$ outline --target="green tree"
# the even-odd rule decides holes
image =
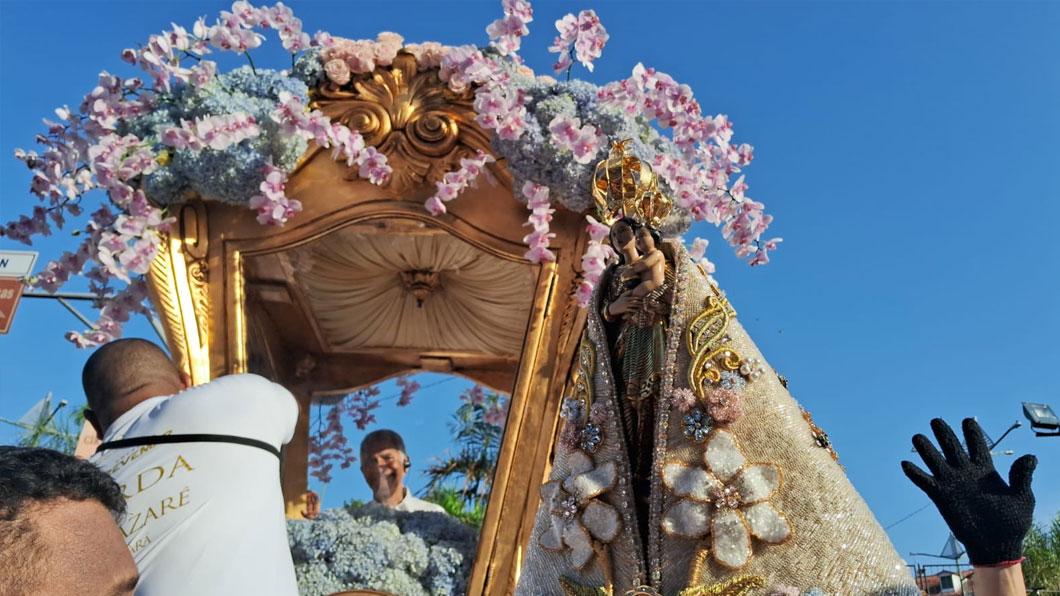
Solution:
[[[424,470],[429,479],[426,489],[427,499],[436,502],[458,517],[475,525],[480,525],[492,482],[507,410],[504,397],[494,392],[487,392],[477,385],[461,397],[465,401],[456,411],[449,425],[455,444],[459,450],[454,454],[450,454]]]
[[[71,455],[75,452],[81,428],[84,422],[84,407],[71,410],[61,411],[68,403],[64,400],[58,403],[55,407],[51,407],[51,394],[49,394],[29,413],[17,422],[0,417],[0,421],[20,428],[17,445],[25,447],[42,447],[62,452]]]
[[[1049,526],[1044,527],[1037,524],[1033,525],[1024,541],[1024,554],[1026,558],[1022,566],[1026,585],[1030,593],[1039,590],[1060,590],[1060,513],[1058,513]]]

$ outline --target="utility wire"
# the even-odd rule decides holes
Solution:
[[[927,508],[933,503],[929,502],[916,510],[884,528],[885,531],[912,517],[913,516]]]

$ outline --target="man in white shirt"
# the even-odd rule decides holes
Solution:
[[[393,430],[381,429],[369,433],[363,440],[360,447],[361,469],[368,486],[373,490],[373,501],[368,506],[384,507],[397,511],[411,512],[415,511],[446,512],[441,506],[417,498],[411,495],[403,481],[411,465],[402,437]]]
[[[279,448],[292,438],[298,413],[297,402],[286,389],[256,375],[228,375],[194,388],[160,348],[144,340],[126,338],[101,346],[86,363],[82,381],[90,409],[85,415],[105,442],[91,460],[118,481],[129,508],[120,529],[141,573],[135,596],[214,596],[244,594],[259,596],[297,596],[297,585],[288,544],[279,473]],[[144,443],[132,447],[122,446],[122,442]]]

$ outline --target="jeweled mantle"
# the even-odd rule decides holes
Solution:
[[[637,530],[626,447],[621,432],[608,344],[599,312],[601,287],[606,287],[606,277],[600,281],[590,307],[584,338],[595,354],[591,401],[607,415],[594,455],[597,466],[614,461],[617,473],[616,488],[598,498],[619,510],[623,529],[580,570],[572,568],[564,552],[542,549],[537,542],[550,516],[545,505],[539,510],[517,588],[516,595],[565,594],[557,577],[565,577],[581,585],[608,587],[615,595],[647,584],[665,596],[675,596],[691,585],[712,585],[742,575],[760,576],[767,586],[783,584],[851,595],[914,594],[916,587],[887,537],[828,450],[817,447],[814,432],[776,375],[767,373],[744,389],[745,416],[727,428],[735,435],[748,462],[763,462],[775,465],[784,473],[784,486],[771,501],[790,520],[791,536],[779,545],[754,540],[751,560],[740,569],[728,569],[702,554],[711,537],[695,540],[672,536],[662,530],[662,515],[680,500],[663,485],[659,472],[664,461],[702,466],[702,446],[684,435],[679,413],[673,408],[673,391],[688,388],[690,357],[685,329],[709,304],[708,299],[720,295],[679,244],[669,242],[667,251],[673,256],[678,287],[668,330],[663,383],[657,409],[650,526],[646,555]],[[747,358],[763,358],[738,322],[732,318],[726,333],[733,350]],[[567,477],[573,448],[557,442],[550,482]]]

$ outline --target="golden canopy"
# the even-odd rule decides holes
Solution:
[[[579,260],[588,239],[581,215],[560,210],[552,222],[554,262],[535,266],[524,260],[527,208],[515,199],[503,161],[490,166],[493,181],[482,181],[448,204],[448,212],[435,218],[422,207],[444,173],[459,168],[459,160],[489,148],[490,135],[475,124],[471,93],[455,94],[431,71],[418,72],[412,56],[400,53],[392,66],[378,68],[369,79],[339,88],[327,83],[312,92],[313,107],[357,130],[388,159],[395,173],[383,187],[370,184],[318,148],[311,148],[287,184],[287,195],[302,202],[305,210],[282,228],[261,227],[251,209],[198,199],[173,208],[179,221],[150,272],[152,298],[161,316],[171,351],[196,384],[229,373],[256,372],[287,386],[303,404],[296,434],[284,452],[283,483],[289,516],[305,508],[310,404],[408,372],[431,371],[456,373],[511,395],[509,415],[468,594],[505,594],[511,589],[539,500],[538,488],[546,475],[559,404],[584,319],[573,295],[579,283]]]

